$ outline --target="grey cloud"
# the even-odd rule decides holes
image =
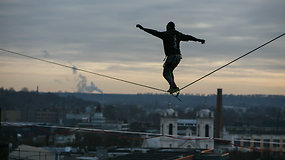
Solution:
[[[65,60],[74,62],[79,61],[100,62],[104,61],[111,62],[119,62],[123,63],[127,61],[140,62],[153,62],[162,63],[160,60],[164,57],[163,53],[162,42],[158,39],[139,30],[134,26],[140,22],[143,26],[160,30],[164,30],[166,23],[170,20],[176,22],[178,28],[181,32],[206,39],[206,45],[197,45],[194,43],[182,43],[182,53],[185,58],[192,58],[200,57],[212,59],[215,55],[225,59],[238,56],[246,51],[255,47],[266,40],[272,37],[284,27],[283,8],[284,2],[280,0],[269,2],[263,0],[259,1],[238,0],[234,1],[223,0],[213,1],[209,0],[203,1],[167,1],[163,0],[155,1],[148,0],[144,1],[123,0],[119,2],[115,0],[111,1],[81,1],[71,2],[66,0],[60,1],[53,0],[49,1],[41,1],[31,0],[23,2],[22,1],[0,2],[0,19],[3,24],[0,30],[2,37],[0,40],[4,47],[38,51],[44,48],[49,51],[52,49],[57,56],[58,60]],[[284,47],[277,46],[282,51]],[[207,23],[208,27],[204,27]],[[71,55],[69,51],[73,52]]]

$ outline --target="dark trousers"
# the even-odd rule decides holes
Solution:
[[[175,88],[177,87],[175,83],[174,78],[173,72],[174,70],[180,62],[180,61],[182,58],[180,54],[176,54],[178,55],[173,55],[167,56],[167,57],[163,66],[164,67],[163,74],[164,78],[166,79],[170,86],[170,88]]]

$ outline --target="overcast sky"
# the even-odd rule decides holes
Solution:
[[[0,0],[0,48],[15,51],[21,53],[104,74],[167,90],[169,85],[162,77],[162,68],[164,56],[162,42],[161,40],[142,31],[135,27],[138,23],[145,27],[161,31],[165,30],[166,24],[170,21],[175,22],[177,31],[207,40],[205,44],[194,42],[181,42],[181,51],[184,58],[174,72],[177,85],[182,87],[200,77],[285,32],[285,0],[163,0],[37,0]],[[88,74],[26,58],[13,55],[0,51],[0,87],[8,88],[12,87],[18,90],[26,87],[34,91],[38,85],[41,92],[54,91],[106,93],[162,93],[156,91]],[[185,94],[209,94],[216,93],[216,88],[223,88],[224,93],[231,94],[280,94],[285,95],[285,36],[276,41],[188,88],[181,92]]]

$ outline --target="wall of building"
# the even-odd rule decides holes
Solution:
[[[285,136],[283,135],[273,135],[275,134],[269,135],[257,135],[251,134],[253,135],[245,134],[231,134],[226,136],[227,139],[231,139],[231,143],[236,144],[234,145],[241,146],[236,149],[243,151],[252,151],[254,150],[250,148],[254,148],[262,150],[279,151],[285,151]],[[233,148],[237,148],[234,146],[230,147]]]

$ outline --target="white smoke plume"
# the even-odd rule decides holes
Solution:
[[[80,74],[79,75],[79,82],[77,84],[77,91],[80,92],[86,92],[91,93],[95,91],[100,92],[98,93],[103,93],[103,91],[96,86],[94,84],[91,80],[90,85],[87,84],[87,78],[84,76]]]
[[[46,50],[43,50],[44,56],[43,54],[44,58],[51,58],[51,57],[50,53]]]

